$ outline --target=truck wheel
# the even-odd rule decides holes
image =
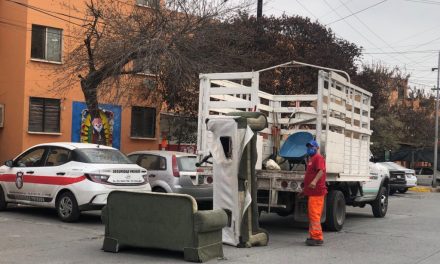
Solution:
[[[7,208],[7,204],[5,199],[5,195],[3,191],[2,187],[0,187],[0,211],[2,211],[6,209]]]
[[[337,190],[330,190],[327,196],[326,207],[326,215],[325,228],[330,231],[340,231],[342,228],[345,221],[346,213],[346,207],[345,200],[344,196],[342,192]]]
[[[371,203],[373,214],[374,216],[378,218],[382,218],[386,215],[388,206],[388,198],[387,191],[386,187],[382,186],[380,190],[380,192],[375,200]]]
[[[400,188],[402,189],[398,189],[398,192],[402,194],[407,192],[408,190],[408,188]]]
[[[284,210],[280,210],[276,212],[278,216],[285,217],[289,216],[291,213],[292,212],[282,211]]]
[[[396,191],[396,189],[392,189],[392,187],[389,192],[389,195],[393,195]]]
[[[285,208],[278,208],[276,212],[279,216],[284,217],[288,216],[293,213],[295,204],[295,197],[294,193],[286,192],[279,192],[278,201],[279,204],[281,204],[285,205]]]

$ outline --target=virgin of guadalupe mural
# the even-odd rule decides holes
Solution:
[[[88,110],[87,105],[83,102],[76,102],[75,100],[72,104],[72,124],[71,141],[76,142],[93,143],[111,146],[118,149],[120,148],[121,128],[121,114],[122,110],[121,106],[108,104],[99,104],[99,115],[92,117]]]
[[[101,109],[99,111],[99,116],[93,117],[93,119],[87,108],[81,111],[81,132],[80,142],[85,143],[91,143],[112,146],[113,136],[114,115],[112,111]]]

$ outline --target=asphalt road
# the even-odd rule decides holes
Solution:
[[[440,193],[420,193],[410,192],[406,194],[398,194],[391,197],[389,212],[384,219],[373,218],[370,206],[363,208],[349,208],[346,223],[342,232],[334,233],[325,233],[325,245],[321,247],[308,247],[303,244],[307,234],[307,229],[294,224],[292,217],[284,218],[263,213],[260,224],[270,232],[270,244],[266,247],[257,247],[246,249],[240,249],[224,245],[225,259],[208,261],[208,263],[308,263],[312,264],[329,263],[345,264],[360,263],[377,264],[397,263],[401,264],[410,263],[419,264],[440,263]],[[0,263],[141,263],[185,263],[182,253],[156,250],[134,249],[126,249],[118,253],[106,253],[101,250],[104,228],[100,220],[100,216],[94,213],[82,216],[80,223],[70,224],[59,222],[53,210],[19,206],[9,209],[5,212],[0,212]]]

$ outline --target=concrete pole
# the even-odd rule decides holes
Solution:
[[[263,10],[262,12],[263,6],[263,0],[258,0],[257,5],[257,19],[262,17],[262,14]]]
[[[434,155],[434,160],[433,177],[432,187],[437,187],[437,165],[438,145],[438,117],[439,105],[439,101],[440,73],[440,51],[439,54],[438,64],[437,73],[437,77],[436,98],[435,119],[435,134]]]

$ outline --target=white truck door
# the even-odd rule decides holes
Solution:
[[[376,197],[379,191],[382,181],[385,176],[378,164],[370,162],[369,164],[370,174],[370,181],[368,181],[363,184],[363,188],[364,196],[365,198],[370,197]]]

